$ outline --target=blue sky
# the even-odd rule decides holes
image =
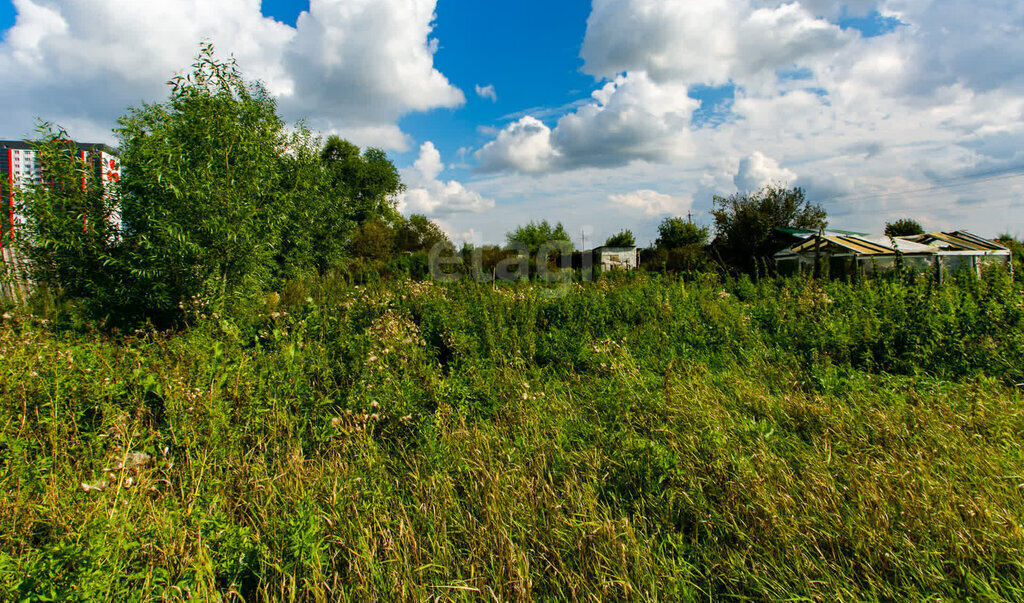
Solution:
[[[753,191],[770,182],[802,187],[828,210],[834,227],[875,232],[889,219],[914,216],[929,228],[964,228],[988,235],[1005,230],[1021,235],[1024,153],[1024,8],[999,0],[798,0],[613,0],[501,3],[458,0],[321,0],[306,2],[238,0],[166,0],[146,4],[133,0],[22,0],[0,4],[0,87],[9,92],[11,110],[0,116],[3,138],[26,135],[36,115],[62,123],[79,139],[111,140],[110,129],[126,107],[166,97],[165,80],[188,64],[200,39],[211,39],[222,54],[233,53],[248,76],[265,81],[287,120],[305,119],[316,131],[387,149],[410,189],[399,202],[406,213],[426,213],[459,240],[500,243],[506,231],[532,218],[557,221],[595,241],[628,227],[646,244],[663,218],[689,214],[707,224],[714,196]]]
[[[308,11],[310,3],[306,1],[264,0],[261,4],[261,11],[263,15],[274,18],[279,21],[294,27],[299,14],[304,11]]]
[[[588,97],[596,79],[582,73],[579,53],[590,9],[590,0],[521,0],[512,6],[499,3],[458,0],[439,0],[436,9],[437,16],[432,36],[441,41],[433,63],[453,84],[466,92],[467,104],[454,110],[446,108],[406,115],[399,122],[400,127],[418,140],[430,140],[441,153],[454,161],[460,149],[484,144],[489,138],[481,129],[500,126],[510,121],[509,116],[528,110],[560,107]],[[260,10],[265,15],[294,27],[300,12],[309,10],[309,2],[292,2],[280,0],[264,0]],[[418,149],[414,148],[404,153],[391,153],[396,162],[410,164],[416,160]],[[479,97],[474,91],[478,87],[494,86],[496,100]],[[465,176],[465,169],[456,167],[451,173]],[[554,114],[545,118],[553,122]]]
[[[466,105],[457,110],[443,109],[407,115],[399,124],[418,139],[431,140],[445,157],[454,159],[459,148],[481,145],[490,138],[478,128],[502,125],[508,121],[505,116],[533,108],[560,107],[587,96],[594,85],[594,78],[581,73],[582,62],[578,56],[589,8],[589,1],[569,0],[554,2],[542,0],[522,0],[511,7],[503,3],[454,0],[439,0],[437,7],[437,19],[433,35],[441,42],[433,63],[455,85],[468,93]],[[480,97],[474,92],[477,85],[494,87],[497,101]]]

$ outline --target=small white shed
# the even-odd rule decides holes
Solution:
[[[622,269],[629,270],[633,270],[639,268],[639,250],[636,246],[630,247],[604,246],[593,249],[593,256],[595,265],[600,266],[602,270]]]

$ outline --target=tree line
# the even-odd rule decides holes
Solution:
[[[713,201],[714,239],[710,227],[697,224],[689,217],[667,217],[658,225],[658,235],[652,245],[641,250],[641,268],[658,272],[689,272],[711,270],[757,274],[773,271],[772,255],[787,243],[775,229],[782,228],[818,229],[827,226],[826,212],[821,206],[809,202],[801,188],[790,188],[772,184],[756,192],[722,197],[716,196]],[[560,241],[565,249],[573,251],[574,247],[562,224],[552,225],[543,220],[518,227],[506,234],[507,243],[524,242],[533,254],[544,241]],[[612,247],[634,247],[638,243],[631,230],[625,229],[605,239],[604,245]],[[494,248],[496,257],[501,256],[497,251],[504,248]]]

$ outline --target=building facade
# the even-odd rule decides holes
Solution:
[[[594,263],[605,271],[616,269],[633,270],[639,268],[639,249],[636,247],[621,247],[604,246],[593,249],[593,255]]]
[[[38,152],[32,142],[9,141],[0,141],[0,202],[2,221],[0,228],[0,245],[5,245],[14,235],[19,218],[15,210],[17,194],[29,187],[44,184],[45,168],[40,160]],[[91,177],[97,178],[105,187],[119,181],[121,176],[120,160],[114,149],[102,143],[79,143],[68,141],[69,145],[84,163],[90,166]],[[84,178],[81,186],[85,187],[86,183]]]

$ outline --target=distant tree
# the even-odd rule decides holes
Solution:
[[[706,245],[708,241],[709,231],[707,227],[698,226],[690,220],[679,217],[670,217],[663,220],[658,228],[659,235],[655,242],[656,248],[669,250],[684,247],[696,246],[700,247]]]
[[[392,258],[395,244],[395,230],[383,220],[373,220],[360,224],[351,238],[350,249],[352,255],[378,261],[386,261]]]
[[[471,266],[478,260],[481,269],[488,275],[503,261],[509,259],[514,259],[517,255],[515,250],[497,245],[486,245],[476,246],[468,242],[463,245],[461,252],[462,259],[467,266]]]
[[[526,246],[531,254],[535,254],[541,246],[547,243],[555,243],[564,253],[573,251],[574,247],[568,234],[560,222],[553,227],[545,219],[538,222],[532,221],[525,225],[520,226],[505,235],[509,245],[517,242]]]
[[[307,273],[322,274],[344,262],[352,245],[352,238],[361,224],[378,220],[393,225],[401,225],[404,221],[395,209],[396,195],[403,189],[397,170],[382,152],[372,148],[361,154],[359,147],[334,135],[321,145],[306,136],[303,145],[281,159],[283,184],[289,195],[288,203],[283,205],[291,209],[283,227],[279,264],[279,280],[288,280]]]
[[[705,246],[689,245],[669,250],[665,267],[669,272],[686,272],[701,271],[707,269],[711,263],[709,256],[704,247]]]
[[[648,270],[660,271],[665,270],[673,272],[701,270],[707,266],[708,258],[705,248],[708,242],[708,227],[699,226],[687,218],[670,217],[664,219],[658,226],[659,237],[655,240],[654,249],[646,255],[646,266]]]
[[[530,256],[529,263],[531,273],[539,274],[544,270],[557,270],[556,266],[562,262],[566,256],[574,251],[574,247],[568,234],[562,224],[558,223],[553,227],[545,220],[537,222],[532,221],[506,234],[508,244],[507,249],[513,252],[521,251],[518,247],[523,246]]]
[[[439,243],[450,243],[449,238],[436,223],[422,215],[414,214],[407,219],[403,219],[396,229],[395,236],[396,250],[405,252],[428,251],[435,245]]]
[[[891,237],[912,236],[926,233],[923,228],[916,220],[908,218],[904,218],[891,222],[887,222],[883,233],[887,236]]]
[[[827,225],[827,214],[821,206],[807,202],[802,188],[786,188],[772,184],[750,194],[737,194],[727,197],[714,197],[714,210],[716,238],[714,244],[715,251],[729,267],[753,275],[760,270],[774,270],[773,254],[781,249],[785,243],[774,230],[778,228],[793,228],[820,229]]]
[[[623,230],[607,239],[605,243],[606,246],[615,247],[631,247],[635,246],[635,237],[631,230],[627,229],[623,229]]]
[[[371,147],[361,154],[359,147],[336,136],[330,136],[321,151],[321,159],[325,165],[326,179],[324,192],[336,205],[339,218],[355,224],[377,219],[393,222],[398,218],[396,207],[398,194],[404,189],[397,169],[382,150]]]
[[[1011,259],[1016,280],[1024,281],[1024,242],[1008,233],[1004,233],[997,237],[994,241],[1011,250]]]

